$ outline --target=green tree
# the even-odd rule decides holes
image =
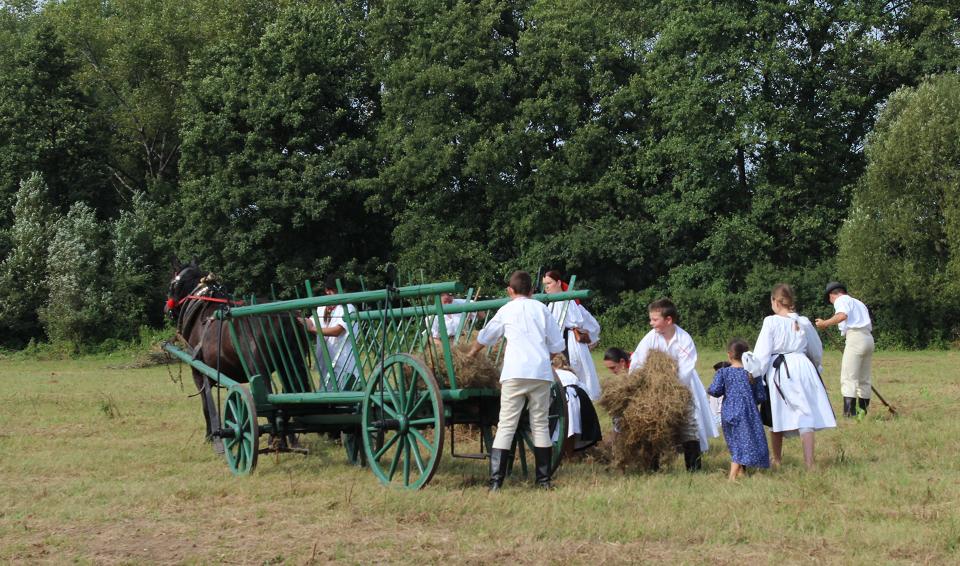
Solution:
[[[916,88],[904,87],[890,97],[867,145],[868,165],[855,193],[850,215],[841,230],[838,265],[844,279],[859,296],[873,308],[890,341],[923,347],[928,341],[956,340],[960,335],[960,206],[960,74],[933,76]]]
[[[21,182],[13,212],[14,221],[11,231],[12,248],[0,265],[0,327],[4,328],[2,341],[8,345],[16,347],[23,346],[31,339],[40,338],[42,331],[36,310],[43,305],[49,294],[46,273],[48,249],[57,215],[49,202],[46,186],[40,173],[34,173],[26,180]]]
[[[429,1],[401,2],[388,0],[372,6],[367,27],[376,76],[381,84],[382,117],[377,123],[377,150],[381,161],[369,204],[390,219],[393,229],[389,239],[403,269],[420,271],[430,279],[455,277],[473,283],[489,283],[500,271],[497,253],[488,240],[491,208],[499,203],[488,202],[488,195],[512,181],[499,168],[506,154],[492,142],[518,103],[517,86],[522,80],[515,71],[516,43],[522,22],[518,20],[525,3],[488,0],[470,3]]]
[[[39,310],[39,317],[51,342],[70,350],[82,349],[86,345],[94,344],[109,335],[105,315],[107,311],[104,304],[105,279],[104,258],[109,257],[107,247],[109,240],[104,226],[97,220],[95,212],[89,205],[81,201],[72,206],[66,216],[58,221],[48,247],[46,272],[49,295],[46,302]]]
[[[109,214],[115,204],[115,193],[109,188],[103,150],[106,146],[107,128],[102,122],[93,101],[76,81],[77,62],[68,52],[52,24],[42,19],[30,27],[19,48],[12,57],[12,66],[0,71],[0,206],[8,211],[20,179],[25,178],[33,171],[41,172],[49,190],[49,198],[60,210],[66,210],[75,201],[83,199]]]
[[[377,88],[365,66],[368,59],[362,30],[363,6],[329,1],[313,5],[295,4],[283,9],[275,21],[266,27],[258,44],[246,50],[231,40],[215,44],[194,64],[185,104],[182,199],[185,222],[181,230],[181,255],[195,254],[227,280],[243,288],[265,289],[273,281],[288,285],[359,258],[362,262],[382,254],[384,223],[363,210],[367,195],[359,182],[375,164],[366,133],[377,112]]]
[[[112,224],[110,237],[113,254],[108,288],[104,295],[105,317],[111,324],[110,337],[128,340],[135,336],[142,325],[150,323],[155,326],[161,324],[161,305],[169,272],[162,267],[162,259],[156,248],[157,237],[152,220],[156,217],[158,207],[148,200],[143,192],[134,192],[130,209],[124,210]]]

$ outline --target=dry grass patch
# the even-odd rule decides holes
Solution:
[[[784,467],[778,472],[758,473],[736,484],[725,481],[729,455],[720,439],[704,457],[704,472],[687,475],[679,457],[665,459],[658,474],[625,473],[588,460],[565,464],[556,476],[557,490],[546,494],[530,488],[531,479],[511,478],[498,497],[485,491],[486,462],[445,458],[431,484],[420,493],[385,489],[368,470],[347,465],[342,447],[316,435],[305,439],[311,455],[262,456],[257,472],[249,478],[231,477],[223,460],[202,443],[200,402],[171,381],[166,368],[106,369],[118,360],[55,362],[0,360],[0,561],[7,563],[200,564],[445,563],[595,564],[639,562],[704,563],[948,564],[960,561],[960,459],[960,422],[955,417],[960,401],[956,352],[877,353],[875,367],[877,386],[902,414],[893,420],[875,400],[866,419],[841,420],[839,429],[817,434],[818,473],[804,473],[798,440],[786,441]],[[825,377],[833,401],[838,402],[838,354],[829,353]],[[467,434],[458,437],[457,451],[472,452],[478,439]],[[713,375],[705,361],[699,371],[705,382]],[[103,410],[104,399],[110,399],[115,415]],[[708,361],[720,356],[717,352],[701,356]],[[601,414],[606,431],[610,417]]]

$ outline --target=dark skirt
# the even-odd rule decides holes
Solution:
[[[575,389],[580,405],[581,427],[581,433],[574,436],[574,450],[579,451],[584,450],[598,443],[602,438],[602,433],[598,417],[594,407],[587,393],[577,385],[572,385],[567,387]]]

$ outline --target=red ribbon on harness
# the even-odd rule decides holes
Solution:
[[[232,301],[227,299],[204,296],[189,295],[184,297],[177,302],[175,302],[173,298],[168,298],[166,305],[167,309],[170,310],[181,305],[186,301],[191,299],[217,303],[229,304],[235,306],[240,306],[245,303],[242,301]]]

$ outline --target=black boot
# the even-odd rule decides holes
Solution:
[[[489,487],[489,491],[499,491],[503,484],[506,474],[509,462],[510,450],[491,448],[490,453],[490,465],[491,473]]]
[[[683,450],[686,468],[688,472],[694,472],[700,470],[702,465],[700,445],[698,439],[693,441],[688,441],[683,443]]]
[[[860,399],[858,400],[859,404],[859,408],[861,412],[865,415],[867,412],[870,401],[870,399]]]
[[[843,397],[843,417],[852,417],[856,416],[856,399],[848,397]]]
[[[536,483],[539,488],[546,489],[553,489],[551,479],[552,447],[534,447],[536,474]]]

